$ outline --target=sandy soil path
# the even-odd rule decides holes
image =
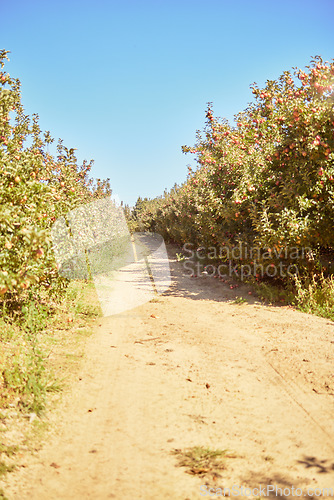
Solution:
[[[240,487],[256,488],[271,485],[278,488],[300,488],[297,493],[308,496],[307,488],[334,488],[334,324],[324,319],[314,317],[283,307],[278,308],[259,305],[248,294],[246,289],[238,289],[238,294],[248,299],[248,303],[234,304],[236,290],[231,290],[228,285],[207,277],[192,279],[183,276],[182,264],[176,262],[170,248],[173,287],[155,302],[144,304],[123,314],[102,318],[94,334],[87,343],[87,355],[77,382],[66,399],[49,440],[38,454],[25,462],[17,472],[9,476],[6,492],[11,500],[151,499],[191,500],[210,496],[204,485],[213,488],[210,498],[220,498],[212,494],[218,487],[234,489],[234,498],[243,498]],[[230,450],[225,469],[214,477],[187,474],[183,468],[176,466],[177,460],[171,450],[202,446]],[[248,490],[248,499],[265,495],[251,495]]]

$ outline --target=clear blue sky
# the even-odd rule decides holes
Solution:
[[[311,56],[320,55],[326,60],[334,58],[334,0],[256,0],[250,1],[200,0],[94,0],[49,0],[0,0],[0,47],[11,51],[7,72],[21,80],[23,104],[28,114],[39,113],[42,130],[49,130],[55,139],[62,138],[66,146],[77,148],[78,161],[95,159],[92,177],[110,178],[113,191],[126,203],[134,204],[138,196],[154,198],[187,178],[187,166],[194,160],[181,152],[181,145],[194,145],[196,130],[204,128],[206,103],[212,101],[215,114],[232,122],[235,114],[243,110],[253,100],[249,85],[254,82],[263,85],[267,79],[276,79],[282,72],[295,66],[303,67],[310,62]]]

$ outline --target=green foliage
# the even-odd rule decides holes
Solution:
[[[265,272],[252,272],[255,281],[260,282],[275,269],[279,269],[279,276],[284,283],[283,288],[290,286],[297,272],[301,277],[321,273],[323,255],[334,253],[334,108],[333,103],[334,63],[323,62],[320,56],[316,56],[304,71],[294,67],[292,72],[286,71],[275,81],[269,79],[261,90],[255,83],[251,86],[255,99],[245,110],[235,116],[235,126],[231,125],[224,119],[215,119],[210,102],[206,114],[207,121],[203,133],[197,132],[197,141],[193,147],[183,146],[183,151],[195,155],[198,167],[195,171],[190,168],[187,180],[159,198],[147,201],[139,200],[136,212],[137,226],[160,233],[165,239],[182,245],[190,241],[195,247],[224,247],[231,251],[236,247],[259,249],[255,264],[264,267]],[[254,258],[245,252],[231,263],[240,270],[254,265]],[[271,295],[263,289],[269,285],[265,280],[262,292]],[[334,272],[329,261],[328,272]]]
[[[292,287],[290,282],[287,283],[286,286],[271,283],[267,281],[262,281],[254,284],[255,291],[258,297],[265,302],[272,304],[289,304],[293,303],[295,295],[295,291]]]
[[[64,381],[59,372],[59,365],[56,374],[49,358],[54,349],[58,349],[59,334],[55,334],[55,330],[65,330],[61,340],[61,350],[65,350],[64,344],[74,342],[73,334],[64,342],[66,331],[73,328],[75,318],[77,327],[75,331],[80,336],[88,336],[92,331],[89,325],[90,320],[99,315],[100,311],[96,303],[96,296],[89,283],[77,282],[71,282],[61,304],[48,302],[43,304],[32,301],[26,303],[21,312],[12,323],[2,320],[0,324],[0,340],[1,344],[0,357],[0,408],[7,408],[14,405],[24,414],[33,412],[38,415],[42,414],[48,400],[48,394],[61,391]],[[95,300],[88,299],[85,294],[94,294]],[[67,357],[68,353],[66,352],[62,355]]]
[[[247,304],[247,300],[242,297],[237,297],[237,298],[234,302],[234,303],[239,305],[243,304]]]
[[[0,208],[0,298],[7,303],[7,307],[21,306],[27,299],[26,290],[30,290],[37,301],[44,295],[60,297],[69,281],[59,276],[54,256],[50,230],[55,220],[78,206],[111,194],[109,179],[105,180],[98,179],[94,182],[89,176],[92,164],[85,161],[79,166],[73,148],[66,148],[60,139],[57,148],[58,156],[55,158],[48,153],[48,145],[53,142],[49,132],[41,133],[38,122],[38,115],[33,115],[31,119],[24,112],[21,101],[20,81],[3,71],[8,52],[0,51],[0,132],[0,189],[1,193]]]
[[[45,369],[45,356],[39,346],[38,337],[38,333],[46,328],[49,315],[44,307],[31,302],[24,307],[20,319],[20,329],[16,332],[19,337],[13,338],[13,347],[3,362],[3,368],[0,374],[0,385],[3,389],[1,399],[3,405],[15,394],[17,396],[19,406],[26,411],[32,411],[38,414],[43,410],[45,405],[46,393],[60,390],[59,384],[55,383],[53,375],[48,373]]]
[[[312,278],[307,277],[303,279],[295,278],[296,293],[295,296],[295,303],[302,311],[315,314],[330,319],[334,321],[334,277],[332,276],[325,278],[323,274],[319,276],[312,276]]]
[[[56,220],[79,206],[111,195],[109,180],[89,179],[92,162],[79,165],[73,148],[67,148],[59,138],[56,156],[52,156],[48,149],[53,140],[48,131],[44,133],[40,129],[37,114],[30,117],[25,114],[21,101],[20,81],[12,77],[4,70],[9,53],[3,49],[0,53],[0,271],[0,304],[2,315],[0,327],[0,404],[5,407],[14,401],[22,411],[40,413],[45,407],[47,392],[60,390],[60,385],[47,367],[47,357],[44,340],[48,328],[61,308],[60,303],[66,296],[66,291],[71,281],[59,274],[52,246],[51,229]],[[96,308],[78,301],[76,313],[84,313],[89,316],[97,315]],[[72,295],[74,289],[70,287]]]
[[[87,303],[88,302],[83,302],[80,300],[75,303],[74,310],[76,314],[79,314],[90,317],[96,317],[100,315],[101,311],[100,312],[100,307],[96,305]]]
[[[178,467],[185,467],[187,473],[196,475],[205,476],[209,474],[215,475],[219,471],[226,467],[226,458],[235,458],[235,455],[229,454],[228,455],[227,450],[213,449],[200,446],[197,446],[183,450],[176,449],[172,451],[172,454],[177,456],[178,460]]]
[[[322,247],[333,244],[334,230],[331,223],[334,204],[334,123],[333,100],[334,64],[323,63],[319,56],[311,61],[308,73],[295,69],[293,76],[288,70],[276,81],[268,81],[264,90],[252,85],[255,101],[243,112],[236,115],[236,126],[232,127],[226,121],[214,118],[211,103],[206,111],[207,122],[203,138],[199,133],[194,147],[183,146],[183,152],[195,154],[199,167],[194,173],[190,168],[187,181],[181,186],[177,186],[160,198],[147,202],[139,199],[135,210],[138,223],[146,228],[161,227],[163,220],[167,226],[164,231],[181,244],[192,235],[194,243],[221,243],[227,239],[234,243],[235,236],[244,241],[256,242],[264,248],[294,246]]]

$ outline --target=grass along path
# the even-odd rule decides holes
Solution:
[[[0,385],[0,485],[4,478],[5,474],[15,469],[27,454],[34,453],[40,449],[52,426],[52,419],[62,400],[63,394],[68,392],[76,376],[83,358],[86,339],[92,334],[94,322],[100,313],[99,308],[96,303],[96,295],[93,285],[82,282],[71,282],[63,303],[36,308],[33,303],[27,308],[27,312],[20,325],[17,321],[11,324],[1,319]],[[0,490],[0,499],[5,497],[4,493]]]

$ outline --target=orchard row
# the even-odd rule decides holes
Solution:
[[[0,54],[0,189],[1,194],[0,207],[0,300],[11,299],[19,301],[31,293],[36,297],[45,294],[58,295],[68,282],[59,276],[53,253],[50,229],[55,220],[77,206],[105,196],[111,193],[109,179],[104,181],[99,179],[95,182],[89,178],[92,162],[79,165],[72,149],[66,148],[60,139],[57,148],[57,156],[48,153],[48,147],[53,141],[48,132],[42,133],[38,123],[38,115],[33,115],[32,119],[25,115],[21,102],[20,81],[13,78],[3,70],[8,52],[3,50]]]
[[[259,247],[279,256],[289,247],[310,248],[304,263],[308,267],[312,266],[313,259],[321,252],[334,249],[334,62],[324,62],[320,56],[316,56],[305,70],[295,68],[291,71],[286,71],[276,80],[268,80],[262,89],[255,84],[251,86],[255,100],[244,111],[235,116],[235,126],[214,116],[211,104],[207,107],[205,128],[193,147],[184,146],[182,151],[195,155],[197,169],[190,168],[186,182],[154,200],[138,201],[133,213],[138,229],[156,231],[167,239],[183,246],[187,241],[199,246],[235,246],[241,243]]]

